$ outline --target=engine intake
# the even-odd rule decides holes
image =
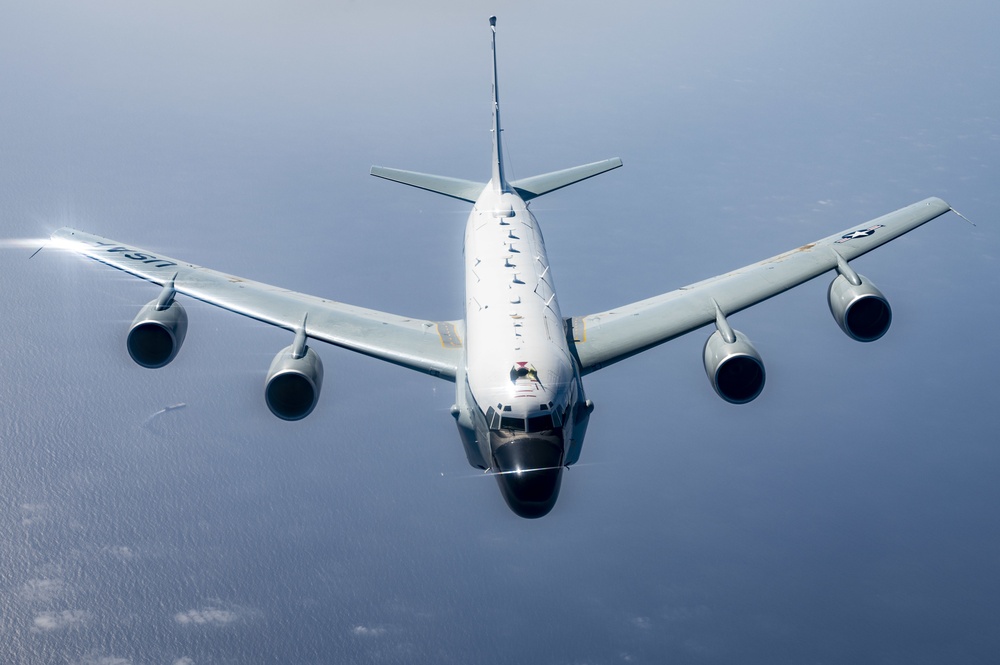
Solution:
[[[179,351],[186,335],[188,320],[186,312],[180,304],[172,299],[164,309],[158,309],[159,301],[154,299],[142,308],[132,323],[127,336],[127,349],[132,359],[141,366],[148,368],[160,368],[171,362]]]
[[[713,388],[722,399],[733,404],[743,404],[754,400],[762,391],[765,381],[765,371],[760,355],[742,332],[733,330],[734,342],[727,342],[722,333],[717,330],[707,340],[704,350],[704,364],[707,375]]]
[[[841,329],[850,337],[860,342],[870,342],[881,338],[887,331],[891,323],[892,317],[891,309],[885,297],[868,279],[856,274],[858,285],[854,283],[842,274],[836,277],[829,286],[828,297],[830,311]]]
[[[265,399],[268,407],[274,415],[282,419],[291,421],[303,419],[311,413],[318,401],[323,379],[323,367],[321,359],[315,351],[306,346],[302,356],[296,357],[294,345],[290,345],[277,354],[271,364],[267,375],[265,387]]]

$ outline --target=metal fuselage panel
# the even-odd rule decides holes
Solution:
[[[459,402],[466,405],[476,430],[476,443],[483,461],[490,465],[491,454],[486,413],[491,407],[498,410],[499,416],[521,421],[544,414],[556,414],[556,418],[571,421],[570,408],[580,399],[579,376],[569,348],[541,231],[536,220],[519,195],[509,192],[498,192],[491,182],[479,197],[468,219],[464,246],[466,281],[466,352],[465,381],[458,381]],[[573,426],[565,427],[566,437],[572,436]]]

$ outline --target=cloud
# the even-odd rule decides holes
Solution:
[[[81,623],[89,617],[88,613],[82,610],[65,610],[60,612],[42,612],[34,617],[32,630],[36,632],[45,632],[57,630]]]
[[[651,623],[649,618],[644,616],[637,616],[631,620],[633,624],[638,628],[645,630],[649,629],[651,627]]]
[[[78,662],[78,665],[132,665],[132,661],[129,659],[110,656],[89,656]]]
[[[355,635],[365,637],[376,637],[380,636],[386,632],[385,628],[381,627],[369,627],[361,625],[357,625],[352,628],[352,633]]]
[[[240,616],[235,612],[219,608],[209,607],[200,609],[192,609],[175,614],[174,618],[176,622],[182,625],[227,625],[238,620]]]
[[[48,511],[48,505],[44,503],[26,503],[21,505],[22,518],[21,523],[26,526],[44,521],[46,515]]]
[[[186,657],[182,657],[175,660],[172,665],[194,665],[193,659]]]
[[[104,549],[112,556],[122,560],[129,561],[135,559],[137,555],[136,551],[127,546],[110,546]]]
[[[27,581],[22,587],[19,595],[24,600],[31,602],[50,602],[60,595],[64,591],[65,586],[61,579],[32,579]]]

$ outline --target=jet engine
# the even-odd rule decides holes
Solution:
[[[860,342],[870,342],[881,338],[889,328],[892,318],[891,309],[885,296],[867,279],[855,273],[848,276],[840,274],[830,284],[828,295],[830,311],[841,329],[850,337]]]
[[[132,323],[127,336],[127,349],[133,360],[141,366],[148,368],[159,368],[165,366],[175,358],[185,338],[188,321],[187,313],[179,303],[171,299],[168,304],[162,305],[162,298],[150,302],[142,308]]]
[[[718,330],[709,337],[704,348],[704,364],[708,378],[717,394],[728,402],[736,404],[748,403],[757,397],[763,389],[765,378],[765,370],[759,354],[743,333],[728,328],[726,332],[731,334],[731,341],[727,341],[726,336]]]
[[[280,351],[270,365],[265,384],[265,398],[267,405],[273,414],[282,419],[291,421],[303,419],[311,413],[318,401],[324,373],[321,359],[314,350],[303,344],[303,350],[297,353],[297,344],[293,344]]]

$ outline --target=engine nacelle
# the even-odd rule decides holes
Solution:
[[[748,403],[757,397],[762,391],[765,381],[765,371],[760,355],[745,336],[739,331],[732,331],[736,340],[730,343],[717,329],[708,339],[704,348],[704,363],[707,375],[712,386],[719,396],[728,402],[736,404]]]
[[[188,321],[186,312],[179,302],[171,300],[169,305],[163,309],[157,309],[158,300],[154,300],[143,307],[135,318],[129,330],[127,338],[127,349],[132,359],[141,366],[148,368],[159,368],[165,366],[175,358],[186,336]]]
[[[271,364],[267,375],[265,387],[265,399],[268,407],[275,416],[285,420],[299,420],[309,415],[317,404],[323,380],[323,367],[321,359],[315,351],[306,346],[302,357],[295,357],[294,350],[295,345],[290,345],[277,354]]]
[[[828,293],[830,311],[841,329],[850,337],[860,342],[870,342],[881,338],[889,328],[892,318],[891,308],[886,298],[872,283],[862,276],[857,275],[860,284],[853,284],[845,275],[838,275],[831,283]]]

